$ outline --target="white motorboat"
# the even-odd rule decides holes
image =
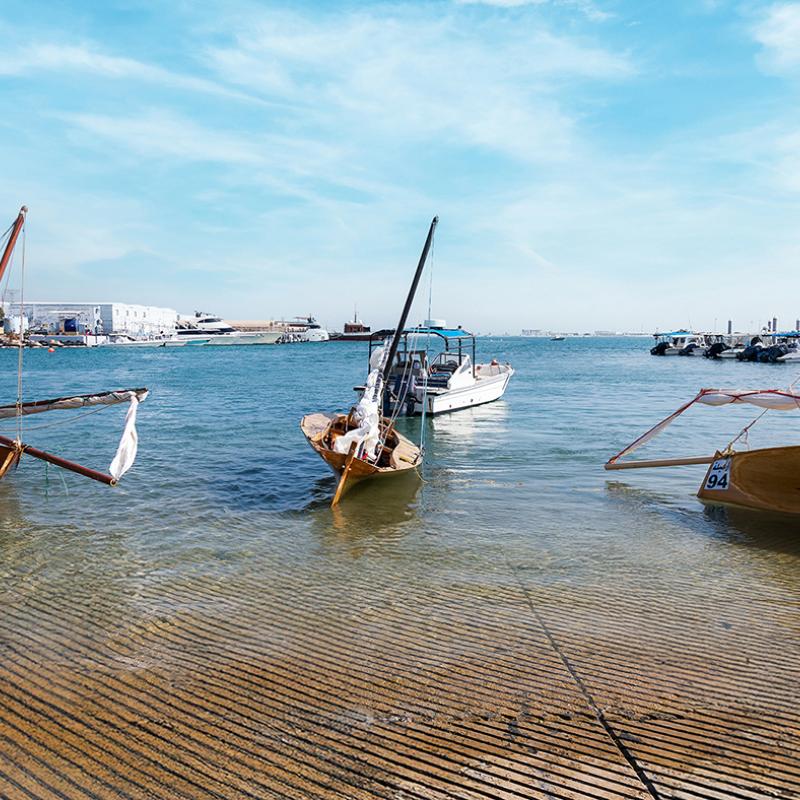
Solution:
[[[447,329],[442,320],[428,320],[425,326],[405,331],[388,377],[385,395],[385,413],[425,414],[441,414],[491,402],[502,397],[514,372],[510,364],[501,364],[495,359],[488,363],[475,364],[475,336],[461,328]],[[376,361],[382,342],[392,331],[381,331],[374,334],[370,341],[370,362]],[[433,341],[445,346],[433,359],[428,360]]]
[[[653,333],[655,344],[650,350],[651,355],[663,356],[672,355],[702,355],[707,345],[706,335],[683,330],[666,333]]]

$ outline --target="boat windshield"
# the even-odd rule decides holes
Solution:
[[[466,353],[461,353],[453,351],[445,351],[437,355],[431,364],[431,371],[434,372],[448,371],[452,372],[464,365],[470,366],[471,362],[470,356]]]

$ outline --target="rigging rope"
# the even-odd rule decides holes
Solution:
[[[83,418],[92,414],[94,414],[112,407],[111,405],[102,405],[83,413],[49,423],[45,423],[32,426],[27,426],[26,428],[27,432],[74,423]],[[4,430],[2,427],[0,430]]]

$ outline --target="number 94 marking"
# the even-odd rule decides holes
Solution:
[[[719,459],[713,463],[712,467],[706,479],[704,488],[708,490],[724,490],[729,488],[730,472],[730,459],[726,458],[724,459]]]

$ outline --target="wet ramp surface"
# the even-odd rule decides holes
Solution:
[[[709,588],[670,578],[670,596],[650,587],[630,587],[624,596],[598,584],[578,587],[543,581],[535,570],[504,560],[494,565],[491,582],[455,580],[451,572],[432,567],[426,579],[384,575],[374,566],[269,573],[251,567],[226,576],[204,573],[144,582],[93,582],[91,566],[79,580],[83,593],[46,580],[27,592],[5,592],[1,622],[0,786],[4,797],[57,798],[127,797],[312,798],[748,798],[800,796],[800,749],[797,696],[797,606],[788,603],[783,587],[746,599],[733,583]]]

